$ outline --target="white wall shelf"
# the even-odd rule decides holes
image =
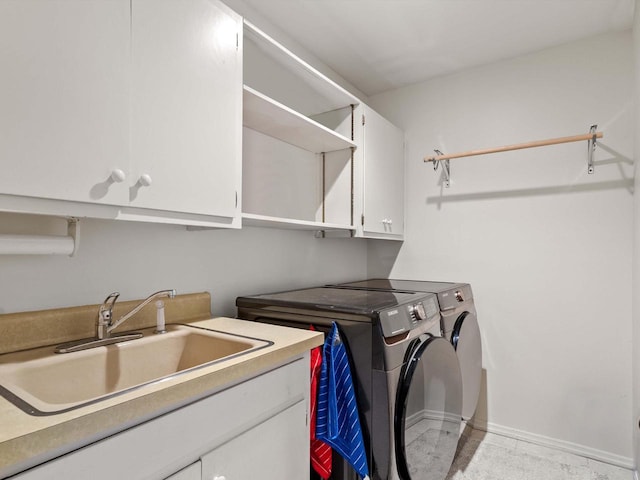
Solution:
[[[359,99],[255,26],[249,22],[244,20],[245,56],[249,61],[245,64],[245,83],[281,101],[287,99],[286,103],[305,115],[309,116],[341,108],[352,104],[356,105],[360,103]],[[265,59],[270,65],[295,77],[297,85],[292,89],[290,84],[282,84],[276,75],[274,83],[261,74]],[[257,58],[256,54],[263,59]],[[259,86],[252,83],[257,82]]]
[[[316,231],[356,232],[353,222],[353,157],[360,144],[354,141],[354,110],[361,104],[357,98],[253,25],[244,21],[243,154],[242,222],[244,226],[255,226]]]
[[[339,230],[352,231],[356,228],[347,224],[341,224],[318,222],[261,215],[245,213],[242,213],[243,226],[252,226],[304,230]]]
[[[314,153],[329,152],[357,146],[354,142],[307,117],[245,85],[243,97],[243,124],[247,127]]]

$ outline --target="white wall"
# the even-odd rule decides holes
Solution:
[[[640,463],[640,430],[638,422],[640,421],[640,292],[640,195],[635,195],[634,200],[634,251],[633,274],[633,360],[632,376],[633,380],[633,399],[632,426],[634,434],[634,456],[637,470]],[[640,0],[636,0],[635,7],[635,13],[633,30],[635,77],[635,154],[637,159],[640,154]],[[637,193],[640,188],[640,170],[636,165],[635,174],[635,184],[634,189]]]
[[[187,231],[184,227],[87,219],[81,221],[81,243],[76,257],[36,256],[0,256],[0,313],[99,303],[112,291],[120,291],[122,300],[142,298],[159,289],[176,288],[178,293],[211,292],[214,315],[235,316],[235,300],[236,296],[349,280],[366,275],[366,240],[344,238],[315,239],[312,232],[253,228],[234,230]],[[64,234],[67,224],[60,219],[0,214],[0,233],[43,233]]]
[[[372,241],[369,250],[369,273],[402,278],[462,281],[472,283],[483,337],[483,362],[487,382],[475,424],[494,430],[552,445],[627,466],[632,465],[631,396],[631,276],[633,208],[633,78],[631,33],[627,31],[593,38],[433,80],[369,98],[372,106],[406,131],[407,198],[406,239],[394,264],[396,246]],[[453,160],[451,189],[440,186],[440,173],[421,160],[436,148],[446,153],[584,133],[596,122],[605,134],[597,150],[595,175],[586,175],[586,142]]]

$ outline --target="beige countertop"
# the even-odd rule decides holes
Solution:
[[[31,416],[4,398],[0,396],[0,479],[100,439],[212,394],[291,361],[324,342],[322,333],[258,323],[235,319],[220,317],[188,323],[193,325],[239,335],[249,336],[271,341],[273,345],[205,367],[183,373],[68,412],[46,416]]]

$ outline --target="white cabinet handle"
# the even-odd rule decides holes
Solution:
[[[152,184],[152,180],[151,176],[145,173],[146,174],[142,174],[139,179],[138,182],[141,186],[147,187],[151,185]]]
[[[124,181],[126,179],[126,175],[123,170],[119,169],[114,169],[111,174],[110,177],[112,181],[116,183],[120,183]]]
[[[216,476],[212,479],[215,480],[226,480],[226,477],[224,476]]]

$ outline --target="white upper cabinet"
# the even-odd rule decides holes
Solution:
[[[363,115],[360,123],[362,130],[360,159],[362,160],[360,168],[361,188],[361,201],[357,204],[362,207],[358,236],[373,238],[384,238],[402,240],[404,232],[404,136],[402,131],[365,104],[360,110]]]
[[[1,0],[0,5],[0,103],[0,193],[15,195],[96,203],[123,204],[129,200],[126,179],[129,168],[129,53],[130,49],[129,0]]]
[[[218,0],[0,0],[0,157],[4,171],[0,177],[0,210],[21,212],[165,222],[191,225],[240,227],[240,210],[242,130],[242,18]]]
[[[223,4],[209,0],[132,0],[132,95],[130,195],[131,206],[196,214],[232,217],[237,214],[241,183],[242,57],[241,46],[242,19]]]

